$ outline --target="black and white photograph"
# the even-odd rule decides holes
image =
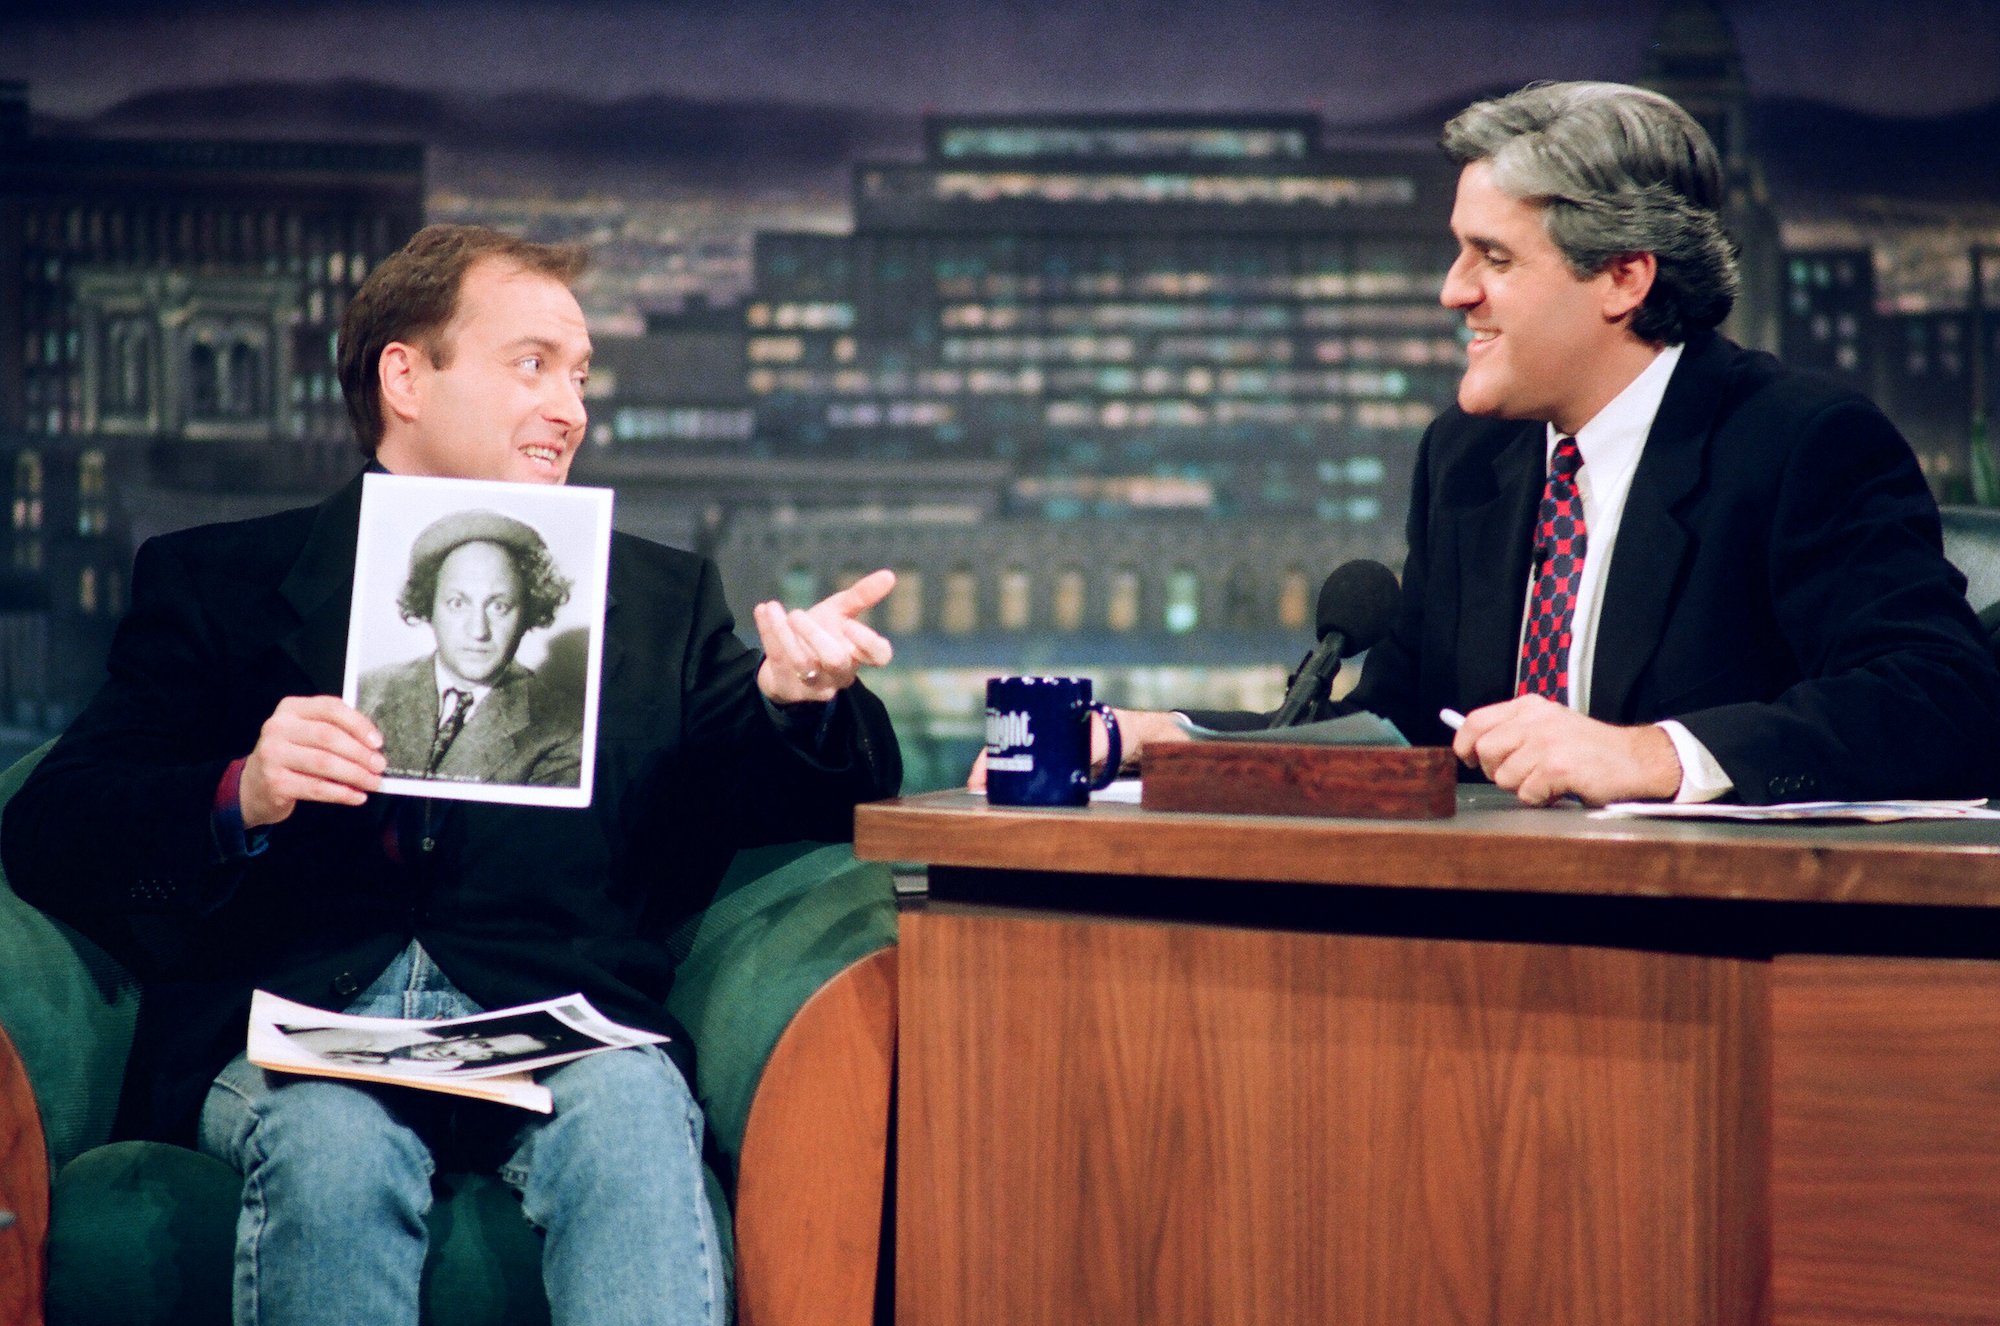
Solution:
[[[609,490],[370,474],[364,485],[343,697],[376,723],[384,739],[386,793],[578,808],[589,805],[611,512]]]
[[[607,1050],[661,1042],[667,1037],[607,1019],[581,993],[439,1021],[340,1014],[311,1007],[260,990],[253,993],[246,1048],[249,1061],[272,1071],[384,1083],[488,1099],[546,1113],[550,1108],[549,1092],[529,1076],[534,1071]]]

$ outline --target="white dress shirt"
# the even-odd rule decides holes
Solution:
[[[1574,435],[1584,462],[1575,477],[1586,529],[1586,547],[1573,614],[1568,669],[1568,707],[1588,713],[1592,667],[1605,588],[1626,500],[1644,445],[1683,347],[1676,344],[1663,349],[1629,385]],[[1710,753],[1680,722],[1665,720],[1657,724],[1673,743],[1683,772],[1677,802],[1710,801],[1730,791],[1734,785]],[[1545,470],[1560,434],[1551,424],[1546,431]],[[1533,590],[1532,576],[1524,598],[1523,627],[1524,634]]]
[[[465,718],[468,722],[471,714],[492,690],[491,684],[471,684],[459,679],[447,671],[440,660],[434,656],[434,680],[438,695],[437,726],[441,727],[449,712],[444,701],[446,691],[451,690],[471,694],[472,700],[466,709]]]

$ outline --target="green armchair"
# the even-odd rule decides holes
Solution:
[[[1989,634],[1989,640],[2000,653],[2000,509],[1959,506],[1947,506],[1940,509],[1945,556],[1968,578],[1967,596]]]
[[[857,862],[847,847],[804,844],[741,853],[710,906],[672,939],[683,958],[670,1006],[698,1046],[696,1087],[714,1143],[709,1189],[734,1270],[737,1320],[745,1326],[862,1326],[874,1319],[884,1208],[895,1012],[894,898],[887,871]],[[16,1217],[0,1234],[0,1322],[68,1326],[225,1326],[239,1179],[222,1163],[175,1145],[107,1141],[141,994],[130,976],[88,939],[19,900],[0,879],[0,1210]],[[432,1216],[422,1315],[436,1326],[547,1323],[537,1241],[496,1177],[442,1175]],[[0,774],[0,804],[18,788],[40,752]]]

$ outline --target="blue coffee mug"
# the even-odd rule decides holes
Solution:
[[[1116,718],[1109,706],[1092,701],[1092,684],[1089,679],[1052,677],[1007,677],[990,679],[987,686],[986,739],[987,796],[992,805],[1082,806],[1088,803],[1090,793],[1111,784],[1122,761],[1122,745]],[[1103,716],[1110,750],[1102,773],[1093,781],[1090,770],[1090,715],[1093,711]]]

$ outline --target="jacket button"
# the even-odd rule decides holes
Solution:
[[[334,993],[340,996],[350,998],[359,993],[362,987],[357,978],[350,972],[342,972],[332,980],[331,987]]]
[[[1787,793],[1787,781],[1781,777],[1772,777],[1767,784],[1767,790],[1772,799],[1782,799]]]

